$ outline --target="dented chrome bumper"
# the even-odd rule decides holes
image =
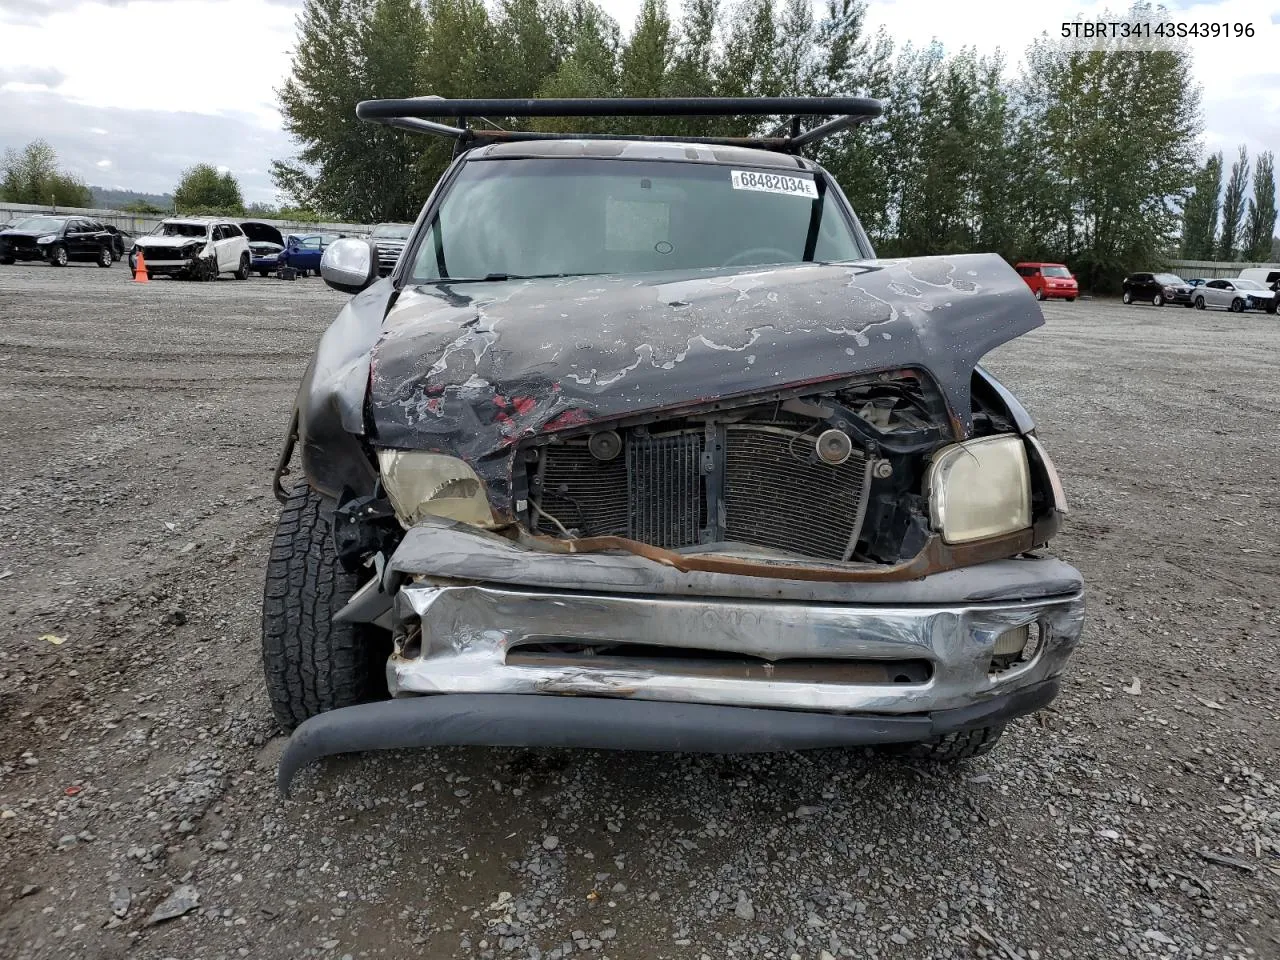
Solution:
[[[1053,558],[1001,560],[903,582],[864,583],[805,581],[677,571],[633,555],[540,553],[458,525],[428,523],[411,529],[388,566],[411,580],[396,593],[391,618],[397,646],[386,667],[392,696],[451,693],[557,694],[845,713],[909,714],[960,708],[1027,689],[1059,675],[1079,638],[1084,618],[1080,573]],[[995,660],[997,640],[1025,627],[1028,641],[1022,660]]]

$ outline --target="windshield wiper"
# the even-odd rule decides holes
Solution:
[[[443,277],[427,281],[437,283],[464,283],[497,282],[512,280],[520,280],[554,278],[568,278],[572,277],[606,275],[598,272],[575,273],[516,274],[501,272],[493,272],[481,277],[471,277],[465,278]]]

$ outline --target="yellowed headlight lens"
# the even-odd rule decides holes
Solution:
[[[378,460],[384,488],[401,524],[408,528],[430,515],[483,527],[493,527],[495,523],[482,483],[473,469],[461,459],[441,454],[422,451],[384,449],[378,451]]]
[[[1021,530],[1031,526],[1030,479],[1026,450],[1022,438],[1014,434],[982,438],[946,447],[935,454],[926,477],[932,524],[947,543],[965,543]]]

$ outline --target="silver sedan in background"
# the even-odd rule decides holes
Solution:
[[[1194,289],[1194,306],[1198,309],[1204,309],[1208,306],[1223,307],[1235,312],[1242,312],[1246,310],[1264,310],[1268,313],[1275,314],[1277,309],[1276,294],[1256,281],[1236,278],[1211,280]]]

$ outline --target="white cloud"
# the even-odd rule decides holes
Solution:
[[[109,131],[103,128],[99,127],[90,127],[88,132],[101,136],[107,135]]]
[[[95,164],[98,168],[105,169],[112,167],[112,161],[105,158],[100,160]]]

